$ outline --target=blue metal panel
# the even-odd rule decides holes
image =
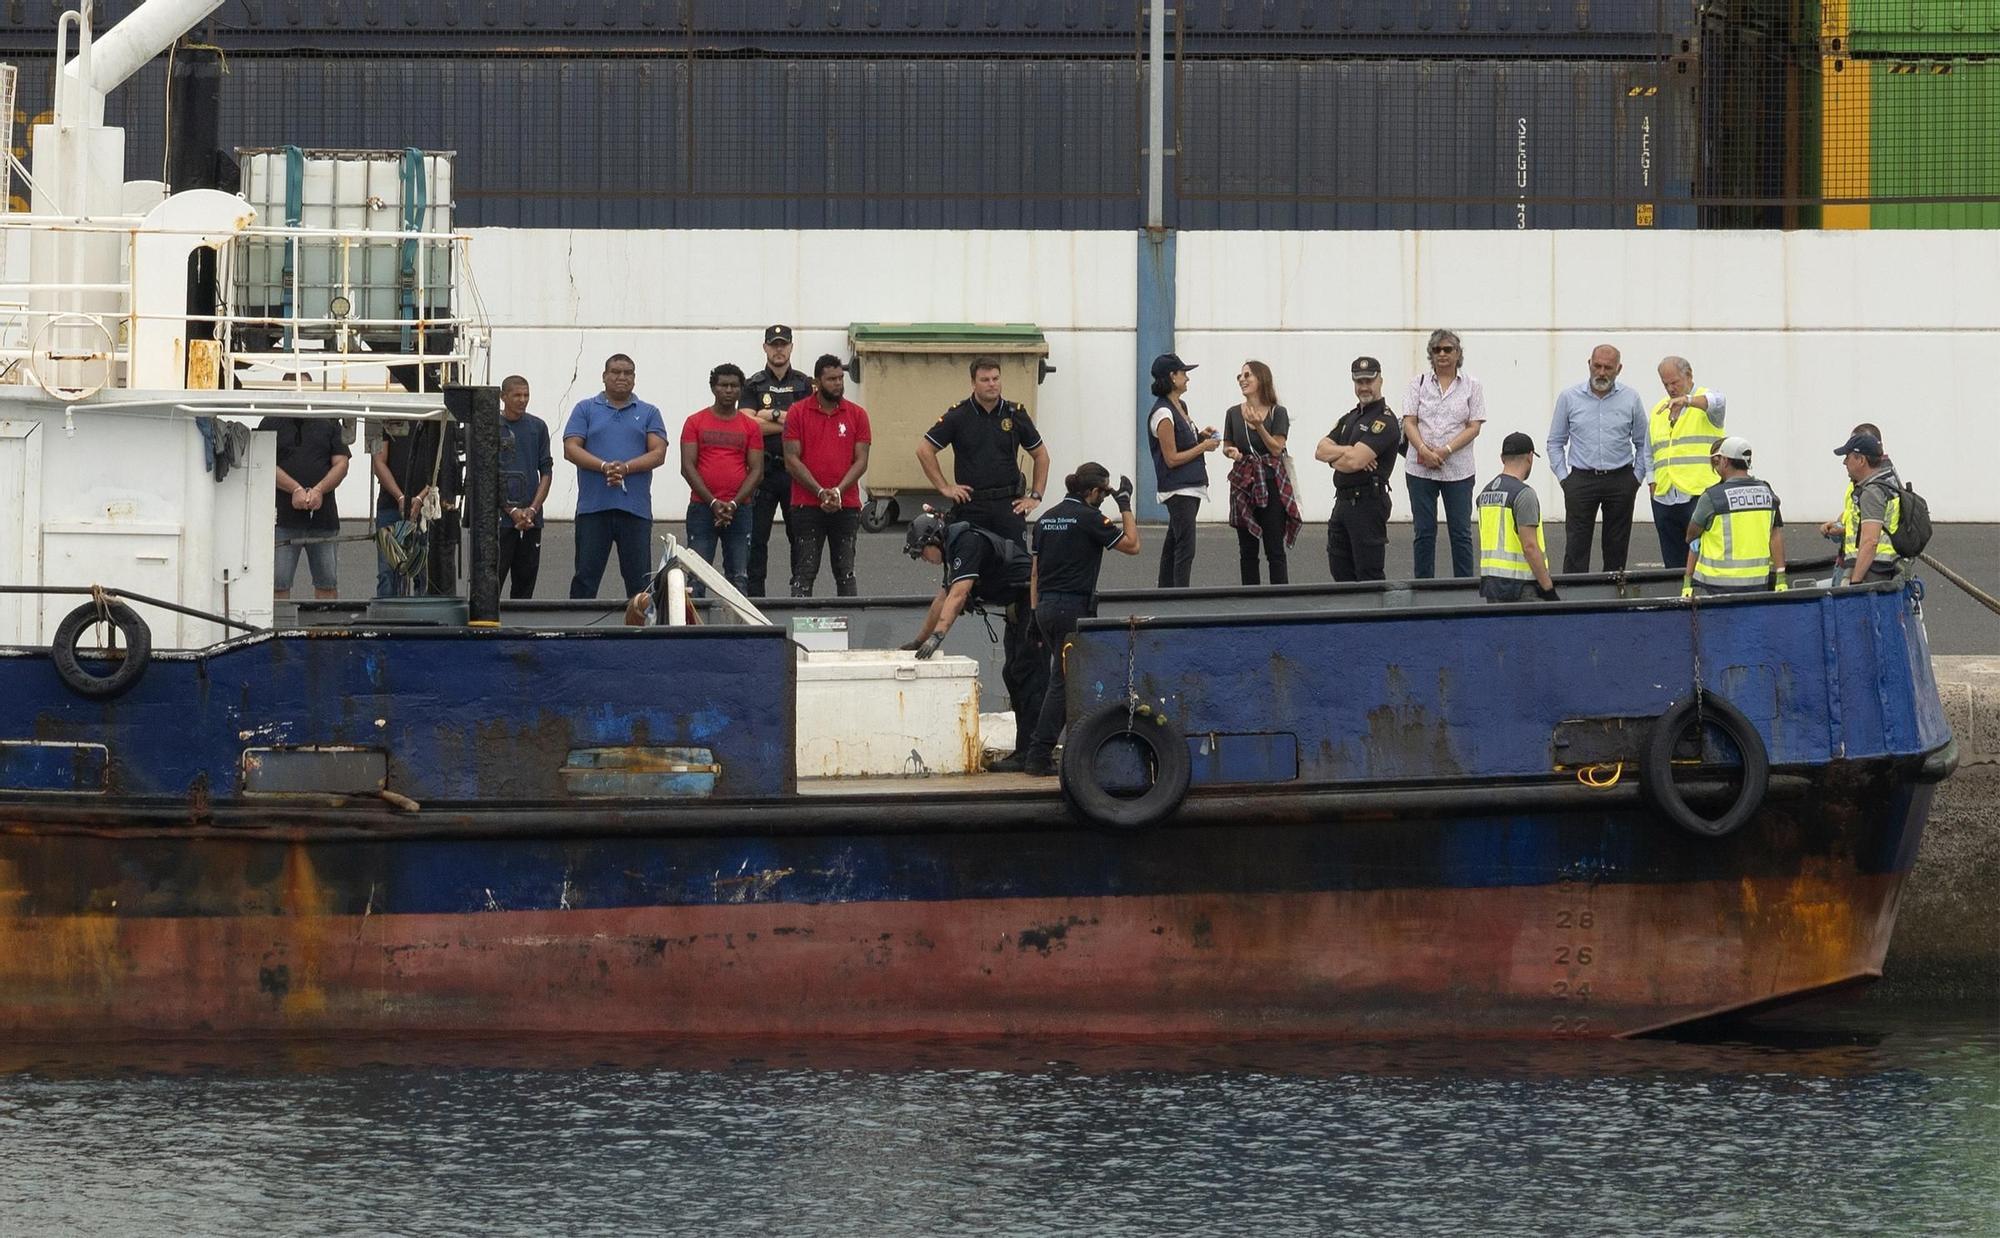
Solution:
[[[52,742],[32,740],[0,740],[0,791],[11,791],[79,794],[100,794],[108,789],[108,753],[102,743]]]
[[[1926,753],[1948,739],[1934,689],[1912,673],[1913,658],[1929,656],[1910,592],[1845,592],[1702,607],[1698,619],[1683,605],[1517,607],[1434,613],[1401,612],[1160,621],[1135,627],[1087,620],[1069,654],[1073,706],[1082,713],[1135,689],[1142,701],[1156,702],[1192,736],[1213,732],[1295,731],[1300,739],[1300,779],[1306,783],[1540,776],[1551,772],[1551,737],[1568,718],[1657,716],[1694,689],[1697,628],[1705,691],[1742,690],[1775,765]],[[1831,619],[1837,660],[1827,668],[1824,619]],[[1818,720],[1835,719],[1834,737]]]
[[[790,789],[793,760],[792,653],[787,635],[776,629],[657,629],[543,633],[513,631],[365,635],[320,631],[289,632],[235,643],[203,656],[157,655],[133,691],[112,702],[87,701],[64,689],[41,650],[0,657],[0,698],[9,702],[0,737],[99,743],[110,749],[110,789],[118,795],[226,802],[236,794],[244,749],[362,747],[387,753],[387,789],[418,800],[509,802],[570,799],[577,793],[563,773],[575,749],[631,749],[627,768],[643,768],[663,745],[712,752],[716,798],[775,796]]]

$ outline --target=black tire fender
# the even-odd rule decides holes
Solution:
[[[1072,813],[1088,822],[1116,830],[1135,831],[1152,827],[1171,817],[1185,800],[1191,780],[1191,762],[1184,733],[1160,712],[1148,706],[1118,702],[1104,706],[1068,727],[1060,770],[1061,792]],[[1145,750],[1153,768],[1153,785],[1137,797],[1115,794],[1097,783],[1097,757],[1108,743],[1122,739],[1134,742]]]
[[[1734,704],[1712,692],[1673,703],[1654,723],[1648,735],[1641,771],[1641,788],[1648,803],[1675,825],[1701,837],[1720,838],[1739,830],[1762,805],[1769,787],[1770,769],[1768,750],[1754,724]],[[1718,817],[1708,818],[1693,809],[1673,777],[1672,758],[1681,738],[1698,715],[1719,728],[1736,745],[1743,759],[1741,785],[1730,807]]]
[[[87,699],[110,700],[127,692],[142,678],[150,659],[150,630],[144,620],[127,604],[113,600],[101,605],[94,601],[76,608],[63,619],[55,635],[51,651],[55,669],[66,687]],[[79,642],[93,625],[108,620],[126,646],[109,674],[100,674],[86,665],[78,652]]]

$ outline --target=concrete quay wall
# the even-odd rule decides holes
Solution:
[[[1960,751],[1959,771],[1937,788],[1916,867],[1904,890],[1898,922],[1877,997],[1917,1001],[1968,1001],[2000,1005],[2000,656],[1941,656],[1933,659],[1934,673]]]

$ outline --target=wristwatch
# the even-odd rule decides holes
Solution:
[[[1040,500],[1044,497],[1041,491],[1037,490],[1030,490],[1026,496],[1032,499]]]

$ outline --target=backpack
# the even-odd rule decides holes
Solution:
[[[1927,502],[1909,485],[1896,486],[1883,481],[1872,483],[1884,486],[1900,501],[1898,528],[1890,534],[1890,541],[1898,557],[1907,560],[1915,560],[1927,548],[1933,533],[1931,515]]]

